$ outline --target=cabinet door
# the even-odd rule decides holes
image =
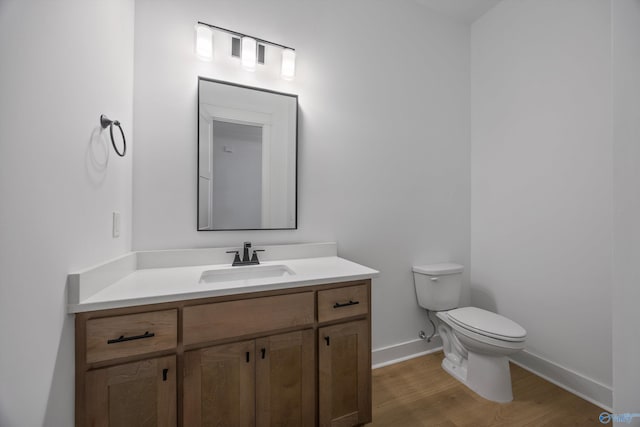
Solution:
[[[152,359],[89,371],[86,375],[86,425],[95,426],[132,427],[161,426],[176,426],[176,360],[174,355],[165,357]]]
[[[371,422],[371,379],[369,326],[367,320],[362,320],[320,328],[319,331],[319,414],[320,426],[350,426]]]
[[[201,426],[237,426],[242,427],[255,425],[255,343],[251,340],[186,352],[184,360],[184,393],[183,397],[184,413],[184,426],[194,427]]]
[[[267,337],[256,340],[256,382],[257,386],[256,399],[257,412],[256,425],[261,426],[295,427],[300,426],[315,426],[315,346],[314,331],[310,329]]]

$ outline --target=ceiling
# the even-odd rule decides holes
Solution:
[[[470,24],[476,20],[501,1],[502,0],[413,0],[418,3],[442,13],[458,21]]]

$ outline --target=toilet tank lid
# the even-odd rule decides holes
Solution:
[[[413,266],[413,272],[429,275],[442,275],[460,273],[464,270],[464,266],[454,263],[440,263],[438,264],[431,264],[427,265]]]

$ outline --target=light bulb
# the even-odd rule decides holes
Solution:
[[[295,76],[295,62],[296,54],[294,50],[290,49],[284,49],[282,53],[281,77],[286,80],[293,80]]]
[[[245,70],[253,72],[256,68],[257,56],[256,50],[257,46],[256,40],[250,37],[242,37],[242,43],[241,60],[242,66]]]
[[[211,28],[207,26],[198,23],[195,27],[195,52],[198,57],[202,60],[207,61],[212,61],[213,57],[213,33]]]

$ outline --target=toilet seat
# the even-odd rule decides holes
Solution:
[[[502,341],[513,342],[524,342],[526,339],[526,330],[516,323],[507,318],[491,312],[475,307],[464,307],[447,311],[446,316],[452,323],[461,328],[487,337]]]

